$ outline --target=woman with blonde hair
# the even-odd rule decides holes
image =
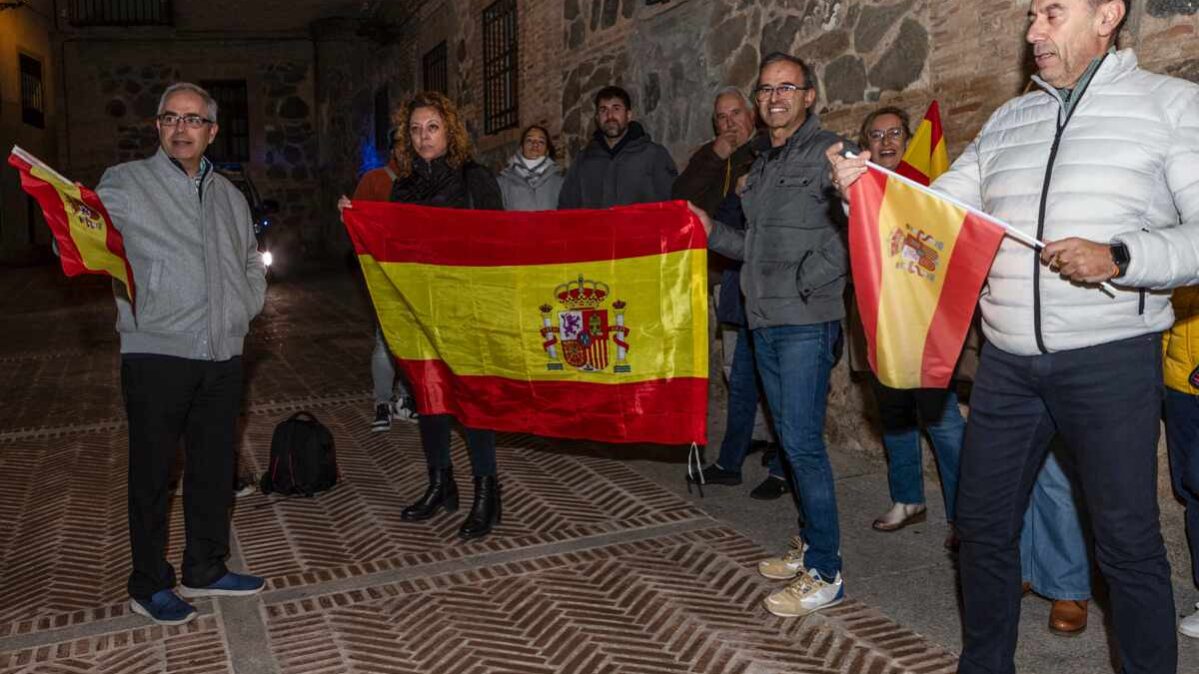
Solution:
[[[454,103],[440,92],[420,92],[398,109],[395,119],[397,130],[394,152],[396,175],[390,194],[390,201],[433,207],[503,210],[502,196],[494,174],[472,160],[469,135]],[[458,508],[459,494],[453,474],[450,452],[452,416],[448,414],[419,415],[420,436],[427,463],[429,482],[424,494],[401,512],[404,521],[423,521],[431,518],[441,509],[451,512]],[[465,433],[474,476],[474,496],[471,510],[458,532],[461,538],[470,539],[486,536],[501,519],[502,511],[495,456],[495,435],[493,431],[466,427]],[[351,204],[344,196],[338,206],[343,208]],[[421,390],[415,393],[420,403]]]

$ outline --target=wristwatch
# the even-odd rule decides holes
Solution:
[[[1115,278],[1123,277],[1127,270],[1130,260],[1130,254],[1126,244],[1119,242],[1110,245],[1111,255],[1114,262],[1118,270]]]

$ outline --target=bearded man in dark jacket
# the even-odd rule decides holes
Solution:
[[[649,135],[639,123],[632,120],[631,98],[621,87],[609,86],[600,90],[595,97],[597,128],[591,141],[574,162],[566,176],[559,198],[558,207],[563,209],[580,208],[599,208],[670,200],[673,183],[678,175],[676,165],[666,148],[652,141]]]

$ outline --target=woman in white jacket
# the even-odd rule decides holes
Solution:
[[[556,210],[564,177],[559,165],[554,161],[555,149],[547,129],[538,125],[531,125],[523,131],[520,149],[511,158],[508,166],[499,173],[498,180],[502,192],[505,210],[512,211]]]

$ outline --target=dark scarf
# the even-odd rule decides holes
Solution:
[[[390,197],[390,201],[438,207],[468,208],[470,201],[464,176],[465,168],[457,170],[451,168],[443,155],[429,162],[418,156],[413,159],[412,172],[407,176],[395,182]]]

